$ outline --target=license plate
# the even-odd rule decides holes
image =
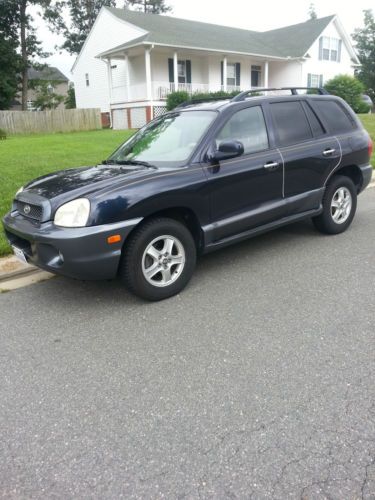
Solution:
[[[22,262],[26,264],[27,264],[27,261],[24,252],[19,248],[15,246],[12,246],[13,252],[16,257]]]

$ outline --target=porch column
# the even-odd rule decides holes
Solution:
[[[146,83],[146,92],[147,100],[150,101],[152,100],[152,92],[151,71],[151,62],[150,49],[146,47],[145,54],[145,63]]]
[[[110,103],[112,100],[113,93],[112,74],[111,64],[111,60],[110,58],[106,60],[107,66],[107,75],[108,81],[109,95]]]
[[[224,56],[223,61],[223,91],[227,91],[227,58],[228,57]]]
[[[129,60],[128,55],[125,51],[124,55],[125,73],[125,84],[126,100],[129,101],[130,101],[130,83],[129,64]]]
[[[269,87],[269,65],[268,61],[265,61],[264,66],[264,87],[267,88]]]
[[[174,52],[173,61],[173,71],[174,87],[174,91],[177,91],[178,89],[178,53],[176,52]]]

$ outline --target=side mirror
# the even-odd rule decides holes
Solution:
[[[244,152],[244,148],[243,144],[239,141],[235,140],[229,141],[224,141],[220,143],[218,149],[210,155],[210,159],[213,160],[219,161],[236,157],[241,156]]]

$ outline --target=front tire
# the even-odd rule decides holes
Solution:
[[[153,218],[142,224],[130,237],[124,246],[123,255],[119,270],[120,277],[130,291],[141,298],[152,301],[162,300],[178,293],[185,287],[192,276],[196,262],[196,248],[194,240],[190,232],[185,225],[173,219],[165,218]]]
[[[344,232],[350,225],[355,215],[357,204],[357,195],[356,188],[351,179],[345,176],[336,175],[332,177],[326,188],[322,201],[323,211],[319,216],[313,218],[313,222],[316,228],[321,232],[327,234],[338,234]]]

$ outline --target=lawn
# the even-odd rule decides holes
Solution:
[[[44,174],[69,167],[90,165],[95,164],[106,158],[114,149],[133,133],[133,131],[122,131],[100,130],[96,131],[65,133],[60,133],[45,135],[11,136],[7,139],[0,142],[0,219],[9,210],[13,196],[18,189],[29,180]],[[7,254],[11,251],[1,228],[0,233],[0,256]]]
[[[375,168],[375,114],[363,114],[359,116],[364,126],[370,135],[374,143],[374,147],[373,152],[371,159],[371,163],[374,168]]]
[[[121,131],[102,130],[96,131],[44,135],[12,136],[5,140],[0,142],[0,219],[9,210],[14,193],[26,182],[41,175],[57,170],[70,167],[96,164],[107,157],[114,149],[133,133],[133,131]],[[360,115],[361,120],[375,143],[375,114],[370,115]],[[0,230],[0,256],[8,254],[10,250],[2,230]],[[371,159],[373,166],[375,166],[375,151]]]

